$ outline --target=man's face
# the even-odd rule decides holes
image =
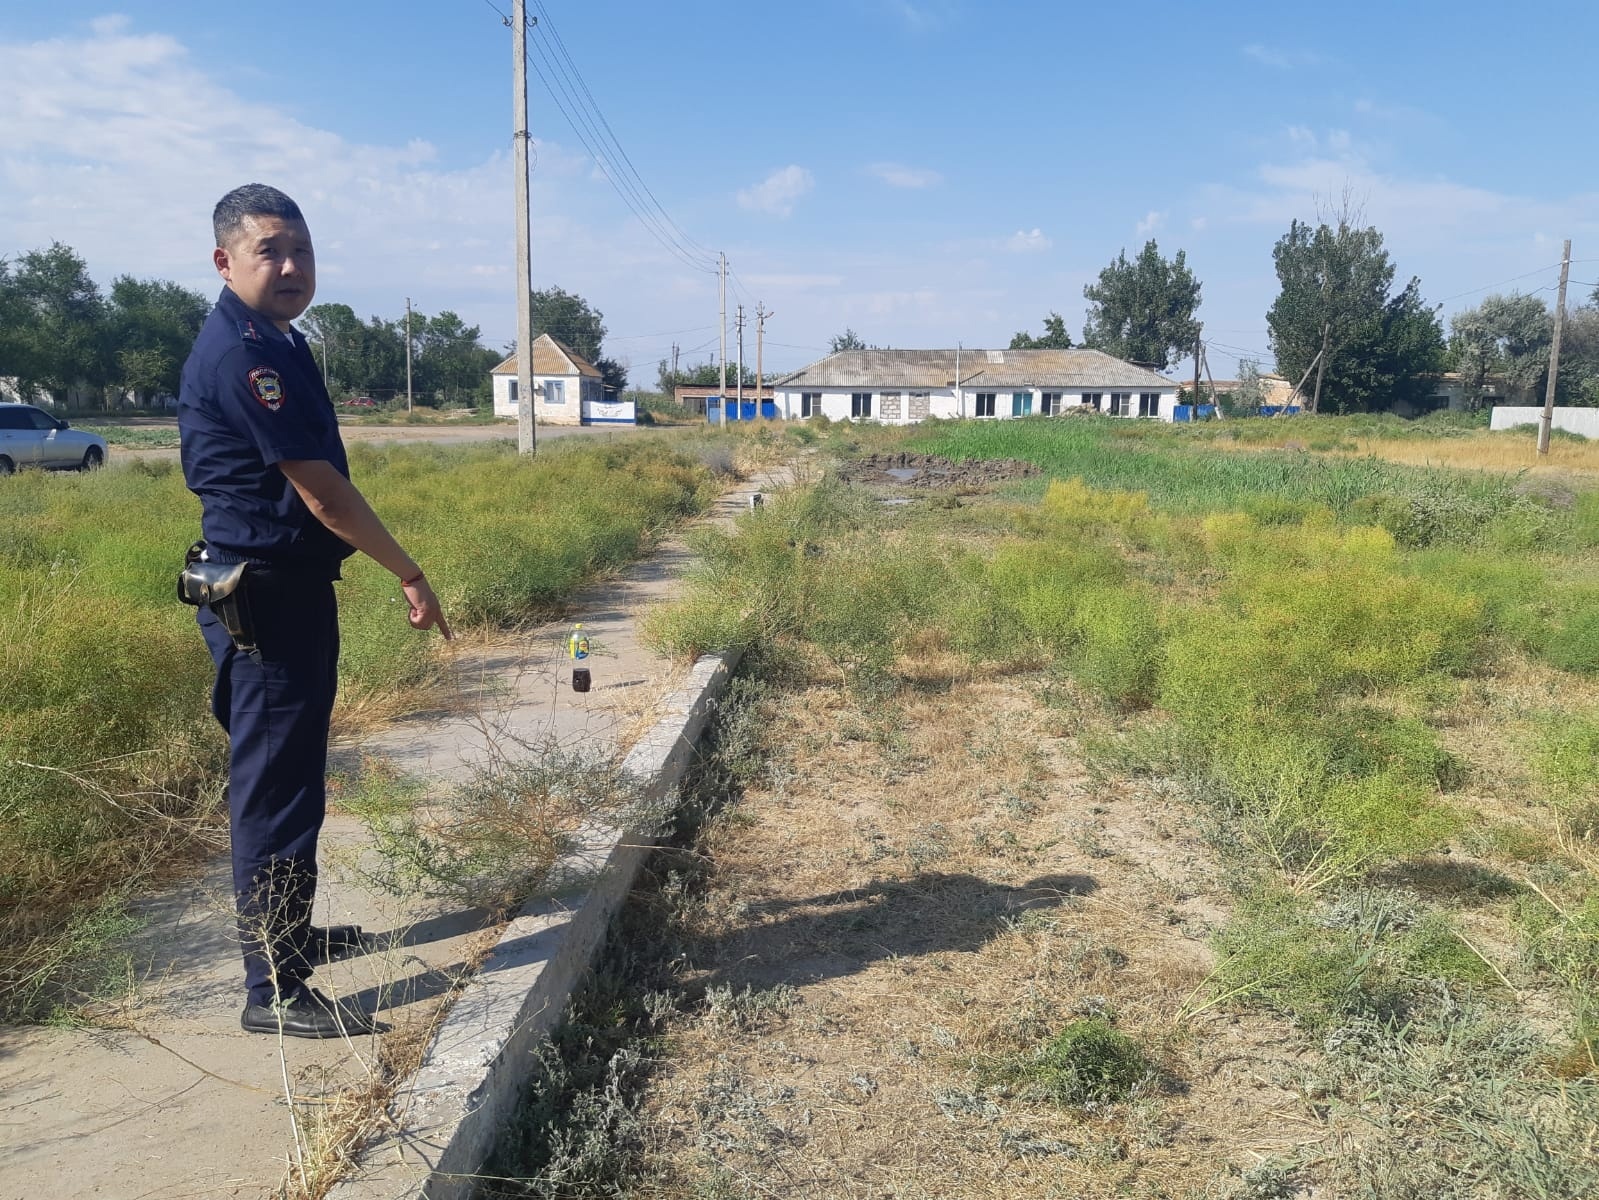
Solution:
[[[312,302],[315,289],[315,262],[311,236],[304,222],[272,216],[253,215],[246,218],[228,246],[215,249],[213,258],[217,271],[241,300],[286,332],[289,322],[300,316]]]

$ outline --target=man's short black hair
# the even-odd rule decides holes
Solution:
[[[304,218],[296,202],[282,191],[265,184],[251,183],[236,188],[224,195],[214,208],[213,224],[217,247],[225,247],[241,232],[245,218],[253,216],[269,216],[287,220],[303,222]]]

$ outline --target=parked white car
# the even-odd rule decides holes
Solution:
[[[106,462],[108,450],[107,442],[98,435],[70,428],[69,424],[32,405],[16,403],[0,403],[0,477],[22,468],[93,470]]]

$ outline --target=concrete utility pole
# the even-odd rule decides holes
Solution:
[[[720,370],[719,393],[720,419],[725,423],[727,337],[726,336],[726,282],[727,262],[725,253],[719,253],[720,349]]]
[[[743,304],[738,304],[736,310],[737,350],[737,377],[735,386],[737,402],[742,406],[744,361],[744,351],[743,335],[745,324]],[[740,416],[742,416],[742,407],[740,407]]]
[[[775,314],[764,309],[763,302],[758,302],[756,311],[757,323],[757,374],[756,389],[757,411],[759,412],[763,394],[762,389],[764,385],[763,360],[764,326],[765,319]]]
[[[1541,456],[1547,456],[1549,451],[1565,310],[1571,248],[1571,239],[1565,239],[1551,347],[1545,403],[1541,415],[1537,445],[1537,453]]]
[[[530,456],[536,454],[530,251],[530,228],[528,162],[529,139],[526,63],[526,31],[525,0],[514,0],[512,18],[514,70],[514,156],[516,223],[516,284],[518,291],[517,361],[518,443],[519,453]]]
[[[1201,356],[1203,343],[1197,336],[1194,351],[1194,362],[1193,385],[1190,412],[1190,422],[1197,422],[1200,397]]]
[[[406,344],[407,410],[409,414],[413,409],[412,376],[412,352],[411,299],[406,297]]]

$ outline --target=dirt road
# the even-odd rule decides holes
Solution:
[[[491,425],[342,425],[341,433],[346,445],[361,442],[425,442],[445,444],[464,444],[517,438],[516,425],[508,423]],[[540,426],[535,433],[538,441],[575,436],[590,438],[612,438],[632,436],[640,429],[649,430],[653,427]],[[111,464],[137,459],[148,461],[168,460],[177,461],[178,449],[112,445],[110,453]],[[145,429],[176,429],[176,421],[139,421],[138,426]]]

